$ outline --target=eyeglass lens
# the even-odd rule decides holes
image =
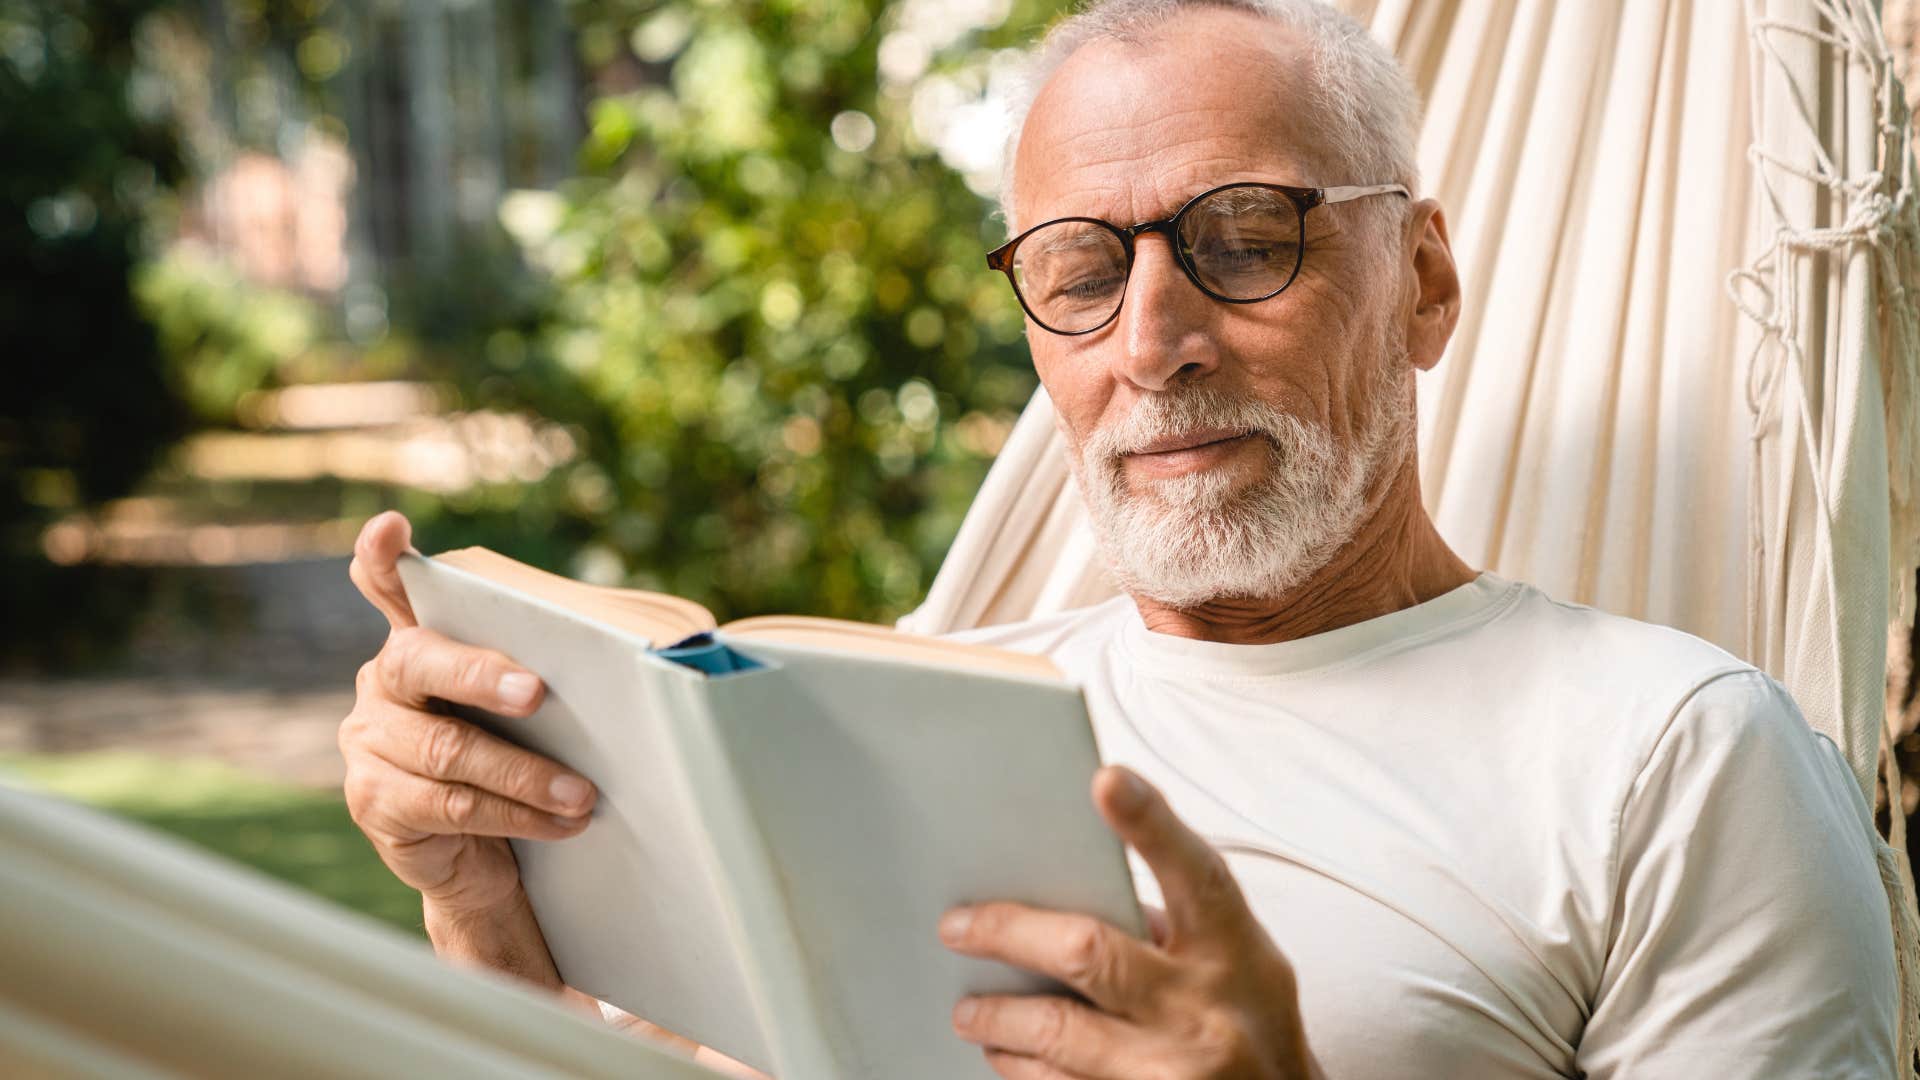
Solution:
[[[1188,206],[1177,223],[1182,256],[1203,289],[1223,300],[1261,300],[1282,290],[1297,272],[1301,256],[1301,218],[1295,203],[1282,192],[1260,187],[1227,187]],[[1128,250],[1118,230],[1091,221],[1064,221],[1047,225],[1024,238],[1013,253],[1013,279],[1031,315],[1047,329],[1064,333],[1086,332],[1114,317],[1124,295],[1129,269]]]

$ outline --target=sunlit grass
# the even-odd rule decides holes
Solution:
[[[388,872],[350,819],[340,795],[268,781],[215,762],[178,760],[117,751],[56,755],[0,755],[0,768],[39,788],[174,835],[328,899],[414,933],[421,933],[420,898]]]

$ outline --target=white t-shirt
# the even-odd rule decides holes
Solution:
[[[1891,1075],[1897,995],[1889,912],[1873,854],[1870,812],[1833,743],[1811,731],[1779,685],[1716,647],[1683,633],[1555,601],[1530,586],[1488,575],[1423,604],[1309,638],[1268,645],[1206,643],[1147,631],[1130,599],[954,637],[1046,655],[1084,688],[1103,758],[1132,767],[1163,790],[1177,814],[1223,851],[1258,917],[1296,968],[1309,1043],[1334,1080],[1411,1077],[1486,1080],[1575,1076],[1661,1080],[1809,1077],[1882,1080]],[[1135,855],[1135,879],[1144,900],[1159,903],[1158,885]]]

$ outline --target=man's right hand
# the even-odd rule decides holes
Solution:
[[[403,881],[423,894],[432,931],[435,917],[462,922],[520,921],[512,916],[526,905],[507,837],[560,840],[582,832],[597,794],[588,781],[553,761],[510,744],[430,707],[435,699],[520,717],[537,709],[545,690],[537,677],[498,652],[461,644],[417,625],[395,563],[410,547],[410,524],[398,512],[386,512],[366,522],[357,541],[349,575],[365,597],[388,618],[391,630],[383,649],[359,671],[355,707],[340,726],[339,744],[347,764],[345,792],[351,815],[388,867]]]
[[[504,971],[548,988],[590,1016],[602,1016],[598,1002],[561,982],[523,891],[507,837],[560,840],[584,830],[597,794],[588,781],[555,762],[504,742],[465,722],[429,709],[435,699],[520,717],[537,709],[545,690],[538,678],[500,653],[456,642],[418,626],[397,570],[398,556],[410,550],[410,525],[400,513],[388,511],[369,520],[359,535],[349,573],[360,592],[389,619],[390,634],[379,654],[359,670],[355,708],[340,726],[339,743],[347,764],[345,791],[351,815],[393,873],[423,895],[424,924],[437,952],[448,958]],[[763,1075],[709,1048],[629,1015],[619,1026],[732,1077],[767,1080]]]

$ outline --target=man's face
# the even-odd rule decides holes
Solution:
[[[1028,340],[1040,376],[1054,403],[1090,513],[1122,586],[1135,595],[1183,607],[1224,596],[1277,596],[1323,565],[1366,517],[1382,476],[1394,472],[1410,443],[1412,400],[1403,334],[1400,235],[1387,236],[1351,204],[1316,208],[1306,219],[1304,264],[1286,292],[1260,303],[1227,305],[1205,296],[1185,277],[1163,235],[1143,234],[1118,318],[1083,336],[1060,336],[1028,323]],[[1036,98],[1019,142],[1013,203],[1022,227],[1064,216],[1099,217],[1122,225],[1168,217],[1194,195],[1225,183],[1249,180],[1309,185],[1390,182],[1388,177],[1328,177],[1301,75],[1309,65],[1288,32],[1244,13],[1203,9],[1168,21],[1150,46],[1093,42],[1071,56]],[[1297,58],[1276,63],[1275,45]]]

